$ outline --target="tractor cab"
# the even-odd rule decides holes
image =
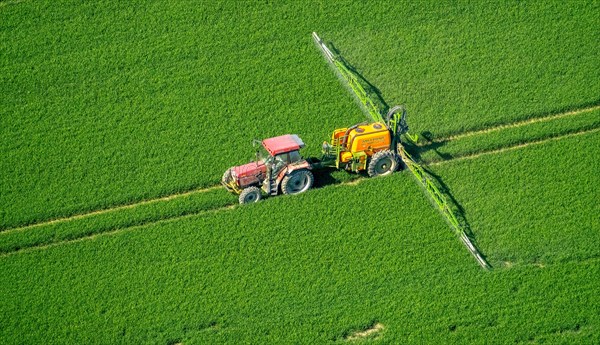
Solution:
[[[247,164],[233,167],[224,172],[222,183],[229,191],[240,195],[240,203],[254,202],[261,199],[261,189],[268,195],[277,195],[280,191],[286,194],[294,194],[302,192],[312,187],[313,178],[312,173],[308,170],[312,169],[311,165],[301,157],[299,150],[305,146],[304,142],[295,134],[289,134],[266,139],[261,141],[255,140],[254,144],[258,147],[256,154],[256,160]]]
[[[306,146],[301,139],[296,135],[284,135],[263,140],[260,147],[264,150],[259,150],[257,154],[264,157],[264,161],[271,173],[272,174],[276,174],[284,167],[288,165],[301,160],[302,158],[298,150]]]

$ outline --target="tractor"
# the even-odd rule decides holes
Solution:
[[[253,143],[257,148],[255,161],[242,165],[233,167],[225,171],[221,181],[227,190],[239,195],[240,204],[256,202],[262,199],[261,189],[266,195],[295,194],[301,193],[311,188],[314,180],[312,172],[313,166],[299,154],[299,150],[305,146],[304,142],[296,135],[287,134],[281,136],[265,139],[261,141],[255,140]]]

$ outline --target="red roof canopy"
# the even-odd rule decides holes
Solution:
[[[273,156],[278,154],[292,151],[297,150],[304,147],[305,145],[301,139],[297,135],[293,134],[293,135],[288,134],[280,136],[266,139],[265,138],[262,142],[263,147]]]

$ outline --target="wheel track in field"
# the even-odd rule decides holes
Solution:
[[[208,187],[179,193],[176,193],[157,198],[145,200],[129,204],[121,205],[103,209],[101,209],[85,213],[81,213],[70,216],[58,218],[18,227],[10,228],[0,231],[0,236],[4,234],[31,229],[44,226],[86,218],[92,216],[115,212],[122,210],[129,209],[141,206],[174,199],[207,192],[221,188],[220,184]]]
[[[226,211],[236,208],[238,204],[229,205],[213,209],[190,213],[183,215],[173,217],[169,217],[151,221],[140,224],[129,226],[119,227],[109,230],[86,235],[71,239],[21,248],[13,251],[4,252],[0,254],[0,258],[6,257],[18,254],[22,254],[35,251],[50,249],[51,248],[95,239],[102,236],[108,236],[134,230],[153,225],[171,222],[202,215]]]
[[[464,155],[458,155],[446,160],[438,160],[430,161],[426,164],[431,166],[443,164],[450,162],[465,160],[474,159],[487,155],[499,154],[504,152],[516,150],[534,145],[544,144],[550,142],[572,137],[575,137],[600,131],[600,127],[581,131],[574,132],[562,135],[541,139],[523,143],[519,144],[511,145],[495,149],[488,150]]]
[[[600,110],[600,105],[590,106],[592,107],[581,108],[576,110],[539,117],[509,123],[501,124],[477,130],[466,131],[462,133],[435,138],[429,141],[423,143],[419,143],[418,146],[425,146],[432,143],[437,143],[453,141],[468,137],[489,133],[506,129],[522,127],[531,124],[550,121],[591,112],[596,110]]]
[[[220,188],[220,185],[214,185],[205,188],[197,189],[141,201],[92,211],[58,218],[51,219],[31,224],[14,227],[10,227],[0,231],[0,235],[7,233],[26,230],[33,228],[80,219],[96,215],[115,212],[120,210],[133,208],[154,203],[211,191]],[[444,137],[435,138],[431,141],[420,143],[416,146],[422,147],[432,143],[447,142],[461,139],[467,137],[484,134],[510,128],[516,128],[539,122],[545,122],[570,116],[573,116],[597,110],[600,110],[600,105],[593,106],[547,116],[509,123],[499,125],[478,130],[469,131]],[[495,151],[501,152],[508,148],[502,148],[491,151],[484,151],[470,155],[453,157],[453,159],[465,159],[474,158],[479,155],[488,154]],[[424,163],[434,165],[441,164],[450,160],[435,160]],[[537,143],[531,142],[517,145],[521,147]],[[543,142],[548,139],[543,139],[538,142]],[[563,136],[558,136],[555,138],[560,138]]]
[[[501,261],[499,266],[496,265],[497,269],[504,270],[526,267],[533,267],[543,269],[547,267],[552,265],[563,264],[573,262],[589,262],[596,261],[600,260],[600,254],[590,254],[590,255],[580,259],[574,258],[563,258],[555,261],[549,262],[521,262]]]
[[[231,210],[236,208],[239,204],[231,204],[220,207],[171,217],[167,217],[156,220],[151,220],[141,224],[119,227],[75,238],[25,247],[16,250],[4,252],[0,254],[0,258],[18,254],[47,249],[60,246],[94,239],[101,236],[107,236],[137,229],[156,224],[160,224],[212,213]],[[469,159],[475,159],[481,156],[499,154],[510,151],[524,148],[529,146],[542,144],[568,138],[589,134],[596,132],[600,132],[600,128],[593,128],[595,129],[581,131],[563,135],[505,147],[497,149],[470,154],[462,156],[453,157],[449,159],[430,163],[430,166],[454,162]],[[160,200],[170,200],[181,196],[219,188],[221,186],[214,186],[205,189],[188,192],[152,200],[145,201],[145,203],[156,202]],[[367,178],[358,178],[350,181],[340,183],[333,186],[356,186]],[[140,203],[102,211],[105,213],[114,210],[134,207]],[[78,216],[81,218],[88,214]]]

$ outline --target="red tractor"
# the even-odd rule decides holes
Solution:
[[[287,135],[265,139],[261,142],[255,141],[260,143],[259,148],[256,153],[256,160],[247,164],[233,167],[227,170],[222,177],[222,184],[231,192],[238,194],[240,204],[256,202],[262,198],[261,188],[267,195],[288,194],[294,194],[301,193],[311,188],[314,180],[312,172],[312,165],[300,155],[299,150],[305,146],[302,140],[296,135]]]

